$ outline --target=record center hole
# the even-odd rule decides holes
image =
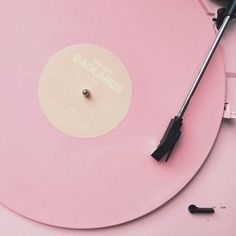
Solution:
[[[91,95],[91,93],[89,89],[84,89],[82,90],[82,94],[85,98],[89,98]]]

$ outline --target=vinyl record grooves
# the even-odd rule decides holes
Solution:
[[[150,156],[159,142],[171,117],[177,112],[188,91],[214,37],[214,29],[197,1],[162,1],[106,0],[92,1],[84,0],[20,1],[3,1],[0,11],[0,22],[5,22],[6,27],[1,30],[0,85],[1,128],[0,137],[0,203],[26,217],[46,224],[69,228],[100,228],[124,223],[142,216],[156,209],[176,195],[193,177],[206,159],[212,147],[220,125],[224,104],[225,83],[223,62],[219,50],[216,54],[186,114],[182,137],[168,164],[158,163]],[[90,96],[85,96],[84,88],[91,92]]]

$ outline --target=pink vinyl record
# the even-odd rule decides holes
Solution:
[[[28,218],[50,225],[69,228],[98,228],[120,224],[140,217],[160,207],[180,191],[195,175],[206,159],[214,143],[221,122],[224,104],[225,86],[223,61],[218,50],[185,116],[182,136],[168,163],[159,163],[150,156],[157,146],[170,120],[178,111],[194,80],[200,66],[214,37],[214,29],[197,1],[179,1],[136,0],[124,1],[106,0],[94,1],[86,0],[16,1],[5,1],[1,2],[0,17],[1,38],[0,43],[1,56],[0,61],[1,68],[0,105],[1,109],[0,156],[0,203]],[[83,95],[86,88],[91,92],[90,98]]]

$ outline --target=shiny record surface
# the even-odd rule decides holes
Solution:
[[[0,90],[1,125],[0,140],[0,202],[16,212],[33,220],[52,225],[71,228],[96,228],[120,224],[142,216],[156,209],[173,197],[193,178],[209,154],[219,129],[223,110],[225,86],[223,64],[220,51],[217,52],[186,114],[181,139],[167,164],[156,162],[150,155],[158,144],[170,120],[178,111],[194,80],[196,73],[202,62],[214,37],[214,29],[197,1],[171,0],[129,0],[101,0],[97,1],[85,0],[19,1],[15,0],[9,1],[1,1],[0,16],[1,37],[0,42],[0,75],[1,79]],[[108,53],[102,56],[99,52],[86,50],[80,55],[80,51],[54,61],[55,57],[69,48],[77,48],[83,45],[90,45]],[[81,89],[91,89],[93,105],[84,97],[83,106],[76,99],[81,100]],[[87,127],[83,134],[79,131],[74,134],[72,124],[76,127]],[[46,86],[41,92],[40,85],[46,74]],[[117,113],[121,116],[115,123],[112,116]],[[95,83],[82,84],[87,78]],[[101,109],[97,109],[97,104],[106,104]],[[75,86],[69,87],[68,81],[73,81]],[[95,117],[100,117],[96,126]],[[104,125],[105,129],[98,130]]]

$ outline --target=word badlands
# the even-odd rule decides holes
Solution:
[[[123,85],[116,81],[112,76],[112,70],[108,67],[106,66],[96,59],[94,59],[90,61],[85,58],[83,58],[80,54],[76,54],[73,59],[73,61],[76,65],[77,64],[86,71],[88,72],[96,78],[100,80],[102,82],[108,87],[118,94],[120,94],[122,93],[124,89]]]

